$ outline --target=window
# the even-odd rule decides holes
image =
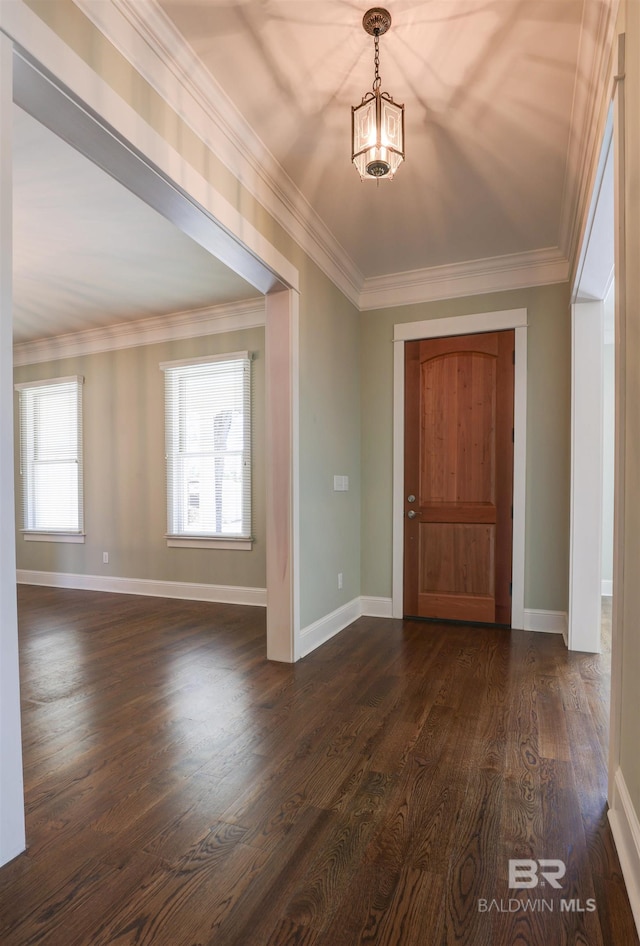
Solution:
[[[162,363],[160,367],[165,372],[165,398],[168,534],[169,544],[197,545],[227,540],[231,547],[250,547],[251,533],[250,353],[241,352],[185,362]]]
[[[25,538],[68,535],[68,541],[82,541],[83,523],[82,418],[82,377],[68,377],[60,379],[18,384],[20,407],[20,471],[22,483],[22,519]]]

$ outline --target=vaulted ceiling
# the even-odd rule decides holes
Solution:
[[[224,120],[226,131],[285,204],[294,205],[311,234],[319,234],[358,293],[381,282],[398,286],[441,279],[441,273],[477,273],[522,269],[532,283],[568,278],[589,193],[587,172],[600,144],[592,137],[614,0],[389,0],[392,28],[380,41],[382,87],[406,108],[406,160],[392,182],[362,183],[350,161],[350,110],[370,88],[373,77],[373,42],[360,25],[367,6],[339,0],[319,4],[298,0],[74,0],[103,31],[113,9],[206,107]],[[88,168],[51,135],[19,115],[16,122],[17,311],[23,339],[39,337],[38,316],[46,299],[59,306],[61,330],[247,297],[256,293],[155,214],[96,170]]]

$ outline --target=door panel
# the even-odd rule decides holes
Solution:
[[[415,616],[502,623],[510,623],[511,523],[513,452],[513,331],[406,343],[405,402],[405,614]]]

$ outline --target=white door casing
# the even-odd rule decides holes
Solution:
[[[409,340],[515,329],[514,438],[513,541],[512,560],[512,628],[524,628],[525,505],[526,485],[526,405],[527,383],[527,309],[510,310],[412,322],[399,323],[394,326],[393,435],[393,505],[392,608],[393,618],[403,617],[404,462],[404,343]]]

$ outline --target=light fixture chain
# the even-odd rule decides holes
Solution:
[[[379,35],[377,30],[374,35],[374,44],[375,48],[374,61],[375,73],[373,87],[374,92],[381,87],[381,79],[379,73]]]

